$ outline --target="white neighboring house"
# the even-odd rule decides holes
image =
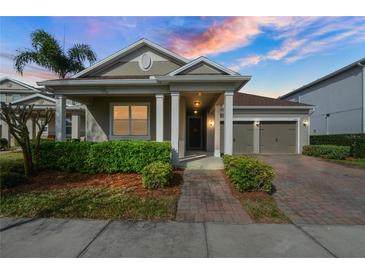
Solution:
[[[33,104],[36,110],[49,108],[55,110],[56,101],[53,94],[34,87],[9,77],[4,77],[0,79],[0,98],[1,102],[10,103],[13,105],[28,105]],[[66,134],[67,138],[83,138],[85,134],[85,120],[84,107],[78,103],[67,99],[66,106]],[[0,137],[8,139],[10,145],[14,145],[14,139],[10,134],[6,122],[0,121]],[[43,134],[42,138],[55,139],[55,118],[54,116]],[[28,120],[28,129],[32,139],[36,136],[37,129],[36,125],[33,119]]]

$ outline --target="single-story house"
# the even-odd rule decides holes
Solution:
[[[40,89],[38,89],[23,82],[7,77],[0,78],[0,86],[1,102],[10,103],[13,105],[34,105],[34,110],[40,110],[48,108],[55,110],[56,101],[53,94]],[[66,110],[66,117],[65,121],[66,125],[66,134],[67,138],[82,138],[85,134],[85,112],[83,106],[76,102],[67,99]],[[6,138],[9,142],[10,146],[14,144],[14,139],[12,138],[8,129],[8,125],[4,121],[0,121],[0,130],[1,138]],[[53,117],[42,136],[42,138],[55,138],[55,117]],[[37,133],[37,128],[33,116],[33,118],[28,121],[28,130],[31,138],[34,138]]]
[[[171,141],[173,152],[173,160],[176,164],[189,150],[196,150],[210,152],[218,157],[222,154],[244,153],[300,153],[303,145],[308,144],[309,134],[309,112],[312,106],[294,102],[239,93],[252,77],[244,76],[205,57],[189,60],[146,39],[142,39],[98,62],[68,79],[49,80],[37,83],[56,95],[56,139],[65,140],[65,131],[66,99],[75,100],[85,105],[86,125],[85,134],[86,140],[93,141],[128,139]]]
[[[365,57],[318,79],[278,98],[287,100],[314,105],[314,110],[311,116],[311,135],[341,134],[358,133],[365,133]]]

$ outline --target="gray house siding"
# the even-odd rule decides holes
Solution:
[[[360,133],[364,131],[363,124],[363,87],[363,67],[357,66],[323,81],[317,83],[294,94],[283,98],[290,100],[313,105],[316,106],[311,116],[311,135],[330,134],[355,133]]]

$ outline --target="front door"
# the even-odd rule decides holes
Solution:
[[[198,150],[203,148],[202,139],[202,117],[200,116],[189,116],[188,119],[188,149],[195,150],[193,149]]]

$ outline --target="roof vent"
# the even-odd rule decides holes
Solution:
[[[152,64],[152,60],[149,54],[148,53],[144,53],[141,57],[139,63],[140,68],[145,71],[149,70],[151,68]]]

